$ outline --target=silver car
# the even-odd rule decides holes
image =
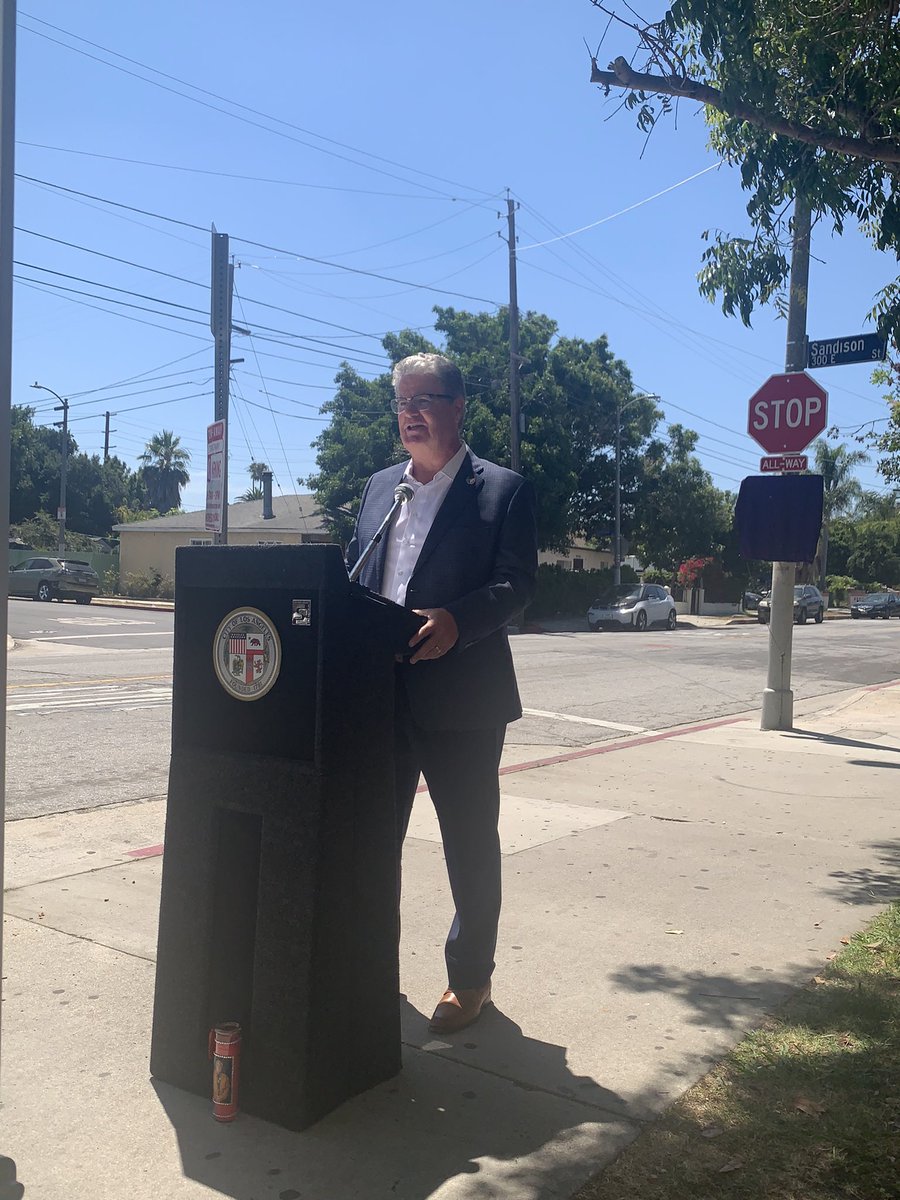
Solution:
[[[9,595],[34,598],[41,601],[72,599],[81,604],[88,604],[99,592],[99,576],[88,563],[78,560],[36,556],[9,568]]]
[[[593,631],[603,628],[632,628],[641,632],[654,624],[661,624],[670,630],[675,629],[677,620],[675,602],[662,586],[652,584],[624,584],[614,586],[594,602],[587,614],[588,627]]]

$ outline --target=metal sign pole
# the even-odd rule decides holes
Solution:
[[[14,201],[15,84],[16,8],[15,0],[0,0],[0,529],[9,527],[10,461],[11,358],[12,348],[12,284]],[[7,636],[8,548],[0,573],[0,694],[5,718],[7,682]],[[16,1200],[24,1193],[17,1181],[15,1163],[0,1153],[0,1200]],[[2,915],[5,802],[5,772],[0,769],[0,978],[2,978]],[[0,722],[0,761],[5,762],[6,719]]]
[[[793,592],[796,572],[794,563],[773,562],[769,630],[769,647],[767,681],[762,700],[761,730],[791,730],[793,721],[793,693],[791,686],[793,624]],[[811,209],[805,198],[798,194],[795,202],[788,324],[785,366],[785,373],[802,371],[806,361],[806,325],[811,219]]]

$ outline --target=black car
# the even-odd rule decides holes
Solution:
[[[900,595],[894,592],[880,592],[866,595],[852,604],[850,610],[852,618],[876,618],[889,619],[894,616],[900,617]]]
[[[796,585],[794,589],[793,606],[793,613],[795,624],[805,624],[809,618],[813,618],[817,624],[823,622],[825,614],[825,601],[821,592],[814,585]],[[767,595],[758,600],[757,619],[759,623],[768,623],[770,619],[771,596]]]

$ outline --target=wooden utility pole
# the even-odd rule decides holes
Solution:
[[[515,215],[517,203],[508,195],[507,204],[509,267],[509,386],[510,408],[510,466],[513,471],[520,472],[521,411],[519,387],[519,369],[520,365],[519,344],[519,318],[517,296],[517,269]]]
[[[213,225],[212,232],[210,327],[215,340],[214,401],[214,421],[224,423],[224,451],[222,465],[222,507],[221,530],[214,534],[216,544],[227,544],[228,532],[228,432],[232,305],[234,268],[229,259],[229,239],[227,234],[219,234]]]
[[[109,457],[110,420],[111,414],[108,410],[105,414],[104,450],[104,455],[103,459],[104,463],[108,461]]]
[[[791,689],[793,622],[793,601],[796,567],[795,563],[773,562],[769,630],[769,647],[767,681],[762,703],[761,728],[765,730],[791,730],[793,717],[793,693]],[[785,366],[785,373],[805,371],[807,342],[806,333],[811,221],[811,209],[805,197],[798,195],[795,200],[793,223],[793,237]]]

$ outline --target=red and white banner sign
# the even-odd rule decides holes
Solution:
[[[205,527],[207,531],[218,532],[222,530],[225,499],[224,489],[225,441],[225,421],[217,421],[207,427],[207,489]]]
[[[760,469],[762,473],[783,472],[803,472],[808,470],[808,457],[804,455],[778,455],[765,457],[760,460]]]

